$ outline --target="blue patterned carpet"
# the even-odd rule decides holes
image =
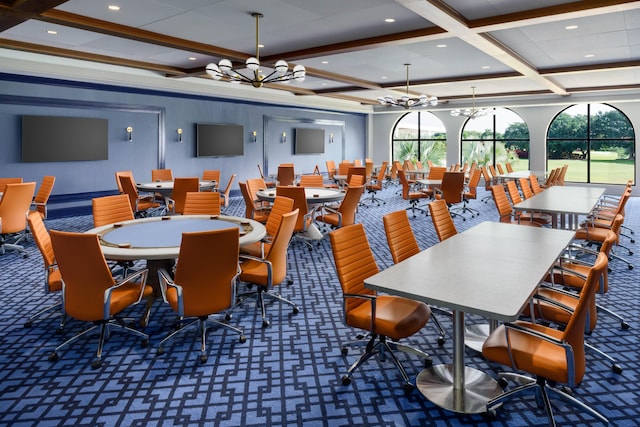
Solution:
[[[237,337],[220,329],[209,331],[210,356],[207,364],[200,365],[195,333],[186,333],[166,346],[164,355],[156,355],[157,344],[170,330],[176,314],[158,301],[146,331],[151,335],[150,346],[142,349],[137,338],[115,332],[105,346],[103,367],[95,371],[89,367],[95,351],[95,339],[82,340],[63,352],[58,362],[48,362],[47,355],[63,340],[85,327],[78,322],[68,323],[62,335],[55,335],[58,319],[52,316],[35,322],[31,328],[22,327],[29,315],[42,306],[58,300],[58,295],[44,296],[42,260],[34,243],[27,244],[30,255],[26,260],[11,253],[0,258],[0,425],[31,426],[193,426],[293,426],[518,426],[547,425],[546,416],[531,397],[508,403],[494,419],[484,415],[461,415],[443,410],[426,400],[417,390],[406,395],[401,386],[401,377],[390,361],[372,360],[355,373],[351,386],[341,385],[341,377],[357,356],[356,349],[342,357],[340,344],[353,340],[357,332],[342,324],[341,294],[328,241],[324,241],[311,253],[301,244],[293,244],[289,250],[289,268],[295,284],[281,288],[282,295],[297,302],[301,313],[292,316],[290,309],[274,303],[267,308],[272,327],[262,330],[259,315],[251,302],[234,312],[232,322],[244,327],[247,341],[239,344]],[[598,326],[589,341],[616,356],[624,373],[614,374],[609,364],[591,353],[587,354],[588,369],[583,382],[574,395],[605,415],[614,426],[636,426],[640,417],[638,318],[640,299],[637,271],[613,260],[609,294],[599,297],[601,302],[625,314],[632,328],[623,332],[614,318],[600,315]],[[407,207],[395,187],[389,187],[382,193],[387,205],[359,209],[358,221],[364,223],[380,269],[392,264],[381,220],[383,214]],[[409,342],[431,353],[435,364],[452,362],[451,338],[439,348],[435,327],[429,325]],[[422,249],[435,244],[438,240],[429,217],[422,215],[410,220]],[[592,426],[596,420],[561,403],[555,408],[559,425]],[[49,229],[83,231],[92,227],[90,216],[47,220]],[[465,221],[455,219],[459,232],[481,221],[498,219],[494,205],[478,201],[484,194],[482,189],[479,199],[471,204],[482,211],[479,217]],[[503,367],[487,363],[479,354],[467,349],[466,364],[496,375]],[[626,224],[637,230],[640,219],[640,201],[632,199],[627,208]],[[398,355],[412,379],[423,369],[418,358]],[[244,215],[244,207],[241,198],[235,198],[226,213]],[[127,313],[137,317],[144,308],[142,303]],[[637,253],[630,258],[640,267],[636,244],[629,244]],[[439,318],[450,331],[451,321],[440,314]]]

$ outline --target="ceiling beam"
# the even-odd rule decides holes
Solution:
[[[0,33],[15,26],[33,17],[34,16],[56,7],[66,2],[68,0],[17,0],[19,1],[8,2],[11,4],[0,4]]]

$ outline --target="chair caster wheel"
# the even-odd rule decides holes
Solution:
[[[445,341],[445,337],[441,336],[439,338],[438,336],[438,340],[437,342],[440,347],[442,347],[444,345]]]
[[[92,369],[97,369],[101,367],[102,365],[102,361],[100,360],[93,360],[91,364]]]
[[[617,374],[621,374],[622,373],[622,369],[619,365],[615,364],[613,364],[612,367],[612,372]]]
[[[403,384],[404,393],[408,394],[412,392],[415,388],[415,386],[411,383],[407,383]]]
[[[508,386],[508,381],[504,378],[500,377],[502,378],[498,378],[497,382],[500,387],[504,389],[505,388]]]
[[[245,335],[241,335],[239,338],[239,342],[241,343],[245,343],[246,341],[246,337]]]
[[[433,365],[433,361],[430,359],[425,359],[424,362],[424,367],[427,368],[431,367]]]
[[[157,349],[157,354],[160,355],[164,354],[164,347],[159,346]]]
[[[147,339],[143,339],[141,343],[141,347],[144,348],[148,347],[149,343],[149,340]]]
[[[262,323],[262,328],[266,328],[270,326],[270,325],[269,321],[265,320],[263,320]]]
[[[201,355],[199,358],[200,363],[203,364],[207,362],[208,358],[209,357],[205,355]]]
[[[628,269],[631,270],[634,268],[633,265],[628,265]]]
[[[620,327],[621,325],[621,329],[626,330],[628,330],[630,327],[631,326],[627,323],[623,321],[622,320]]]
[[[225,315],[224,319],[227,321],[231,320],[232,318],[232,314],[229,313]]]
[[[351,384],[351,379],[348,375],[344,375],[341,380],[343,385],[347,385]]]
[[[298,314],[299,312],[299,308],[296,306],[294,306],[292,311],[294,315],[295,314]]]
[[[25,328],[29,328],[32,327],[33,322],[31,321],[27,321],[29,322],[25,322],[24,326]]]
[[[58,327],[60,328],[56,329],[55,334],[57,335],[61,335],[63,333],[63,329],[62,327]]]
[[[287,279],[287,280],[286,284],[288,285],[292,285],[293,283],[293,279]]]
[[[48,356],[48,360],[54,362],[59,360],[59,354],[58,356],[57,352],[53,352]]]
[[[344,347],[341,350],[342,357],[343,356],[347,356],[348,352],[348,348]]]

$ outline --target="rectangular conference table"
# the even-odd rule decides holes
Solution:
[[[578,223],[578,215],[589,215],[599,201],[606,189],[602,187],[580,186],[552,186],[537,194],[513,206],[514,210],[518,212],[525,211],[546,213],[552,215],[552,228],[558,228],[558,217],[560,217],[560,228],[566,228],[567,224],[570,229],[574,229]]]
[[[365,280],[366,287],[377,291],[421,301],[431,305],[450,308],[453,312],[453,364],[435,365],[422,371],[417,378],[417,388],[432,402],[446,409],[461,413],[475,413],[486,412],[486,402],[504,392],[492,377],[476,369],[465,366],[464,356],[465,312],[491,318],[503,322],[515,321],[557,258],[574,237],[573,231],[523,226],[496,222],[484,222],[419,253]]]

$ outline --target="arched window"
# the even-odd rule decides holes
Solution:
[[[425,163],[430,159],[434,164],[444,166],[446,163],[446,133],[444,124],[433,113],[422,111],[410,112],[400,118],[394,127],[392,135],[392,160],[398,160],[402,163],[403,161],[408,159],[414,161],[419,160]]]
[[[462,130],[461,147],[461,162],[470,164],[475,161],[480,166],[502,164],[509,162],[515,171],[529,169],[529,128],[518,114],[507,108],[493,108],[490,114],[467,120]]]
[[[624,184],[635,177],[635,134],[631,122],[621,111],[609,105],[603,104],[579,104],[567,108],[561,112],[552,120],[547,135],[547,171],[569,164],[565,178],[566,181],[590,183],[615,184]]]

